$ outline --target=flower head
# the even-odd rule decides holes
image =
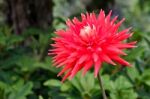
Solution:
[[[102,9],[97,17],[96,17],[95,13],[91,13],[81,14],[81,21],[80,21],[75,17],[72,21],[68,19],[66,23],[68,27],[66,30],[60,30],[56,31],[57,37],[53,38],[54,42],[56,43],[51,45],[54,47],[49,54],[54,54],[53,60],[54,64],[58,67],[63,67],[62,71],[57,75],[59,76],[65,73],[65,75],[63,78],[63,82],[67,77],[73,78],[76,74],[78,71],[83,70],[83,75],[90,69],[94,66],[94,73],[95,77],[96,77],[102,65],[100,65],[104,62],[114,65],[116,65],[115,62],[122,64],[124,66],[130,66],[130,64],[119,56],[122,55],[127,55],[122,50],[127,48],[131,48],[136,47],[133,45],[137,42],[124,43],[126,42],[122,42],[133,35],[129,32],[130,28],[121,31],[117,31],[122,23],[125,19],[122,19],[120,22],[116,23],[117,17],[117,16],[112,19],[111,18],[111,10],[107,17]]]

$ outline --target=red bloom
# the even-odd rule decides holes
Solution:
[[[136,42],[125,43],[121,41],[123,41],[132,36],[132,33],[128,33],[130,29],[121,30],[123,31],[118,31],[119,28],[122,23],[125,19],[122,19],[120,22],[116,23],[114,22],[117,20],[117,16],[111,20],[111,11],[106,17],[104,11],[101,10],[97,18],[95,14],[96,13],[91,13],[81,14],[81,16],[82,20],[80,21],[75,17],[72,21],[68,19],[66,23],[68,27],[66,30],[60,30],[56,31],[57,37],[53,38],[54,42],[56,43],[51,45],[55,48],[49,53],[49,55],[54,53],[55,57],[53,57],[54,64],[58,67],[63,67],[62,71],[57,75],[59,76],[66,72],[65,77],[64,75],[63,82],[67,77],[73,78],[77,72],[83,69],[83,75],[90,69],[94,66],[94,73],[95,77],[96,77],[101,67],[102,62],[106,62],[110,64],[115,65],[114,61],[119,63],[123,65],[124,66],[130,66],[130,64],[126,61],[124,59],[120,58],[120,55],[127,55],[122,50],[127,48],[131,48],[135,47],[134,45]]]

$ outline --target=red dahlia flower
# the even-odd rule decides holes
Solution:
[[[95,14],[96,13],[91,13],[81,14],[81,21],[80,21],[75,17],[72,21],[68,19],[66,23],[68,27],[66,30],[60,30],[56,31],[57,37],[53,38],[54,42],[56,43],[51,45],[54,47],[49,54],[54,54],[53,60],[54,64],[58,67],[63,67],[62,71],[58,74],[58,76],[63,75],[61,74],[65,73],[65,75],[62,81],[64,81],[67,77],[73,78],[78,71],[83,70],[83,75],[90,69],[94,66],[94,73],[95,77],[96,77],[101,67],[102,62],[106,62],[110,64],[115,65],[114,61],[119,63],[123,65],[124,66],[130,66],[130,64],[126,61],[124,59],[120,58],[120,55],[127,55],[122,50],[127,48],[131,48],[136,47],[133,45],[137,42],[124,43],[123,41],[132,36],[132,33],[128,33],[130,29],[126,29],[121,31],[117,31],[122,23],[125,19],[122,19],[120,22],[116,23],[114,22],[117,20],[117,16],[115,17],[111,20],[111,11],[106,17],[104,11],[101,10],[97,18]]]

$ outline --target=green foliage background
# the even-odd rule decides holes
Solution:
[[[53,11],[54,18],[52,26],[47,30],[42,30],[32,27],[28,29],[23,33],[19,35],[12,33],[12,28],[5,24],[1,24],[0,29],[0,99],[98,99],[102,99],[102,95],[99,87],[97,79],[94,78],[92,71],[87,73],[85,77],[83,77],[79,74],[72,80],[68,80],[63,83],[59,82],[61,78],[55,77],[60,70],[53,67],[51,61],[51,57],[47,56],[49,45],[54,42],[50,38],[54,36],[54,29],[60,29],[65,28],[65,21],[68,17],[71,18],[75,15],[79,16],[81,12],[85,12],[86,10],[84,4],[80,0],[76,0],[69,2],[66,0],[53,0],[55,5]],[[115,67],[104,63],[101,72],[101,74],[104,81],[104,86],[106,90],[107,96],[111,99],[150,99],[150,0],[116,0],[116,9],[120,9],[119,10],[122,16],[126,18],[126,21],[121,28],[126,28],[132,26],[134,33],[133,38],[129,39],[138,41],[137,48],[131,50],[127,50],[128,55],[124,58],[133,64],[133,68],[123,68],[119,65]],[[0,20],[4,20],[2,15]]]

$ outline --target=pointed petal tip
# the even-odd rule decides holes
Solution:
[[[110,10],[109,13],[112,13],[112,10]]]
[[[125,56],[128,55],[124,52],[120,53]]]
[[[63,84],[66,79],[62,78],[61,83]]]
[[[118,15],[117,15],[113,18],[116,19],[120,16]]]
[[[133,45],[137,43],[137,41],[133,41],[133,42],[128,43],[131,44]],[[137,46],[136,44],[135,46]]]
[[[130,37],[132,37],[134,33],[135,32],[131,32],[129,36]]]
[[[113,66],[117,65],[117,64],[113,62],[112,65],[115,65]]]
[[[88,70],[83,69],[82,76],[83,77],[84,77],[87,71]]]
[[[133,46],[133,48],[137,48],[139,46]]]
[[[74,76],[72,72],[71,70],[71,72],[68,79],[71,80],[72,80]]]
[[[55,55],[55,53],[49,53],[46,55],[50,56]]]
[[[112,61],[111,61],[108,63],[115,66],[116,65],[118,65]]]
[[[133,65],[131,64],[129,64],[128,67],[133,67]]]
[[[99,13],[101,13],[103,10],[101,8]]]
[[[134,41],[134,44],[138,42],[136,41]]]
[[[62,79],[61,81],[62,85],[64,82]]]
[[[48,56],[52,55],[50,54],[52,53],[47,53]]]
[[[122,66],[129,67],[133,67],[133,64],[128,63],[128,64]]]
[[[59,77],[64,73],[61,72],[60,71],[57,75],[57,77]]]
[[[60,77],[62,75],[58,74],[57,73],[57,77]]]
[[[129,27],[128,30],[131,30],[132,28],[133,27]]]
[[[72,71],[68,71],[63,78],[62,81],[63,82],[70,76],[71,72]]]
[[[73,78],[72,74],[71,76],[70,74],[69,80],[72,80]]]
[[[81,16],[85,16],[84,13],[81,13]]]
[[[122,21],[125,21],[127,19],[123,18],[122,17]]]
[[[85,75],[85,73],[83,71],[81,76],[84,77]]]
[[[111,16],[112,12],[112,10],[110,10],[108,14],[108,16]]]
[[[94,78],[97,78],[97,75],[99,74],[94,73]]]
[[[63,65],[57,65],[56,68],[59,68]]]
[[[130,63],[126,66],[130,67],[133,67],[133,64]]]

